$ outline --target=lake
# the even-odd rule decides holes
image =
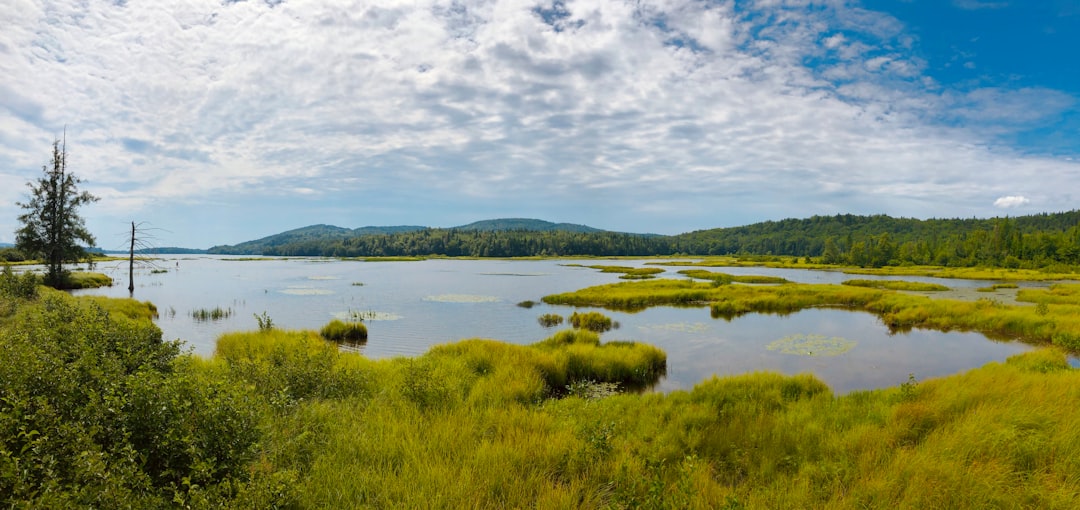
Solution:
[[[619,281],[618,275],[566,264],[641,266],[658,260],[473,260],[439,259],[410,262],[371,262],[310,258],[244,260],[238,256],[162,256],[152,268],[136,269],[134,298],[155,303],[161,316],[156,320],[166,339],[184,339],[198,355],[212,355],[216,337],[225,332],[258,328],[254,315],[266,313],[278,328],[318,329],[334,318],[363,317],[369,329],[369,341],[357,350],[372,358],[422,354],[432,345],[468,338],[488,338],[519,344],[538,342],[558,330],[543,328],[536,319],[545,312],[569,316],[575,308],[540,304],[541,296]],[[601,335],[603,340],[635,340],[658,346],[668,352],[668,373],[656,390],[687,389],[714,374],[724,375],[766,370],[792,374],[810,371],[839,393],[899,385],[912,374],[918,379],[952,374],[1034,348],[1021,342],[993,342],[981,334],[919,330],[894,335],[872,314],[831,309],[812,309],[785,316],[753,314],[729,321],[711,318],[708,308],[657,307],[633,314],[600,310],[620,324],[620,328]],[[802,283],[838,283],[849,278],[874,278],[934,282],[958,289],[987,286],[986,281],[903,277],[850,276],[838,272],[769,268],[709,268],[720,273],[779,276]],[[116,279],[113,287],[72,292],[127,298],[127,263],[103,263],[95,269]],[[196,310],[221,308],[232,315],[217,321],[199,321],[191,316]],[[527,299],[538,303],[530,310],[516,305]],[[675,266],[658,277],[680,277]]]

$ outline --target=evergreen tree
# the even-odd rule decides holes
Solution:
[[[63,146],[60,140],[55,140],[51,168],[47,165],[42,168],[44,175],[35,182],[26,183],[31,190],[29,202],[16,204],[27,211],[18,217],[23,226],[16,233],[16,247],[28,256],[42,260],[46,267],[45,284],[62,289],[67,282],[69,274],[62,266],[66,263],[77,262],[89,257],[79,241],[91,247],[95,241],[78,212],[79,206],[97,201],[96,197],[87,192],[77,190],[81,180],[66,171],[66,142]]]

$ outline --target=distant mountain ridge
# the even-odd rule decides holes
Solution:
[[[430,227],[406,225],[394,226],[367,226],[353,229],[323,224],[318,224],[295,229],[258,239],[244,242],[234,245],[221,245],[210,248],[207,252],[213,254],[258,255],[263,253],[268,249],[296,243],[342,239],[359,236],[413,232],[430,229]],[[604,232],[604,230],[583,225],[566,223],[555,223],[537,219],[517,218],[504,218],[500,219],[483,220],[443,230],[453,230],[487,232],[510,231],[549,232],[556,231],[586,233]]]

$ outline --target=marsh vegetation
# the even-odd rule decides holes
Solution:
[[[912,379],[887,389],[837,395],[812,375],[784,376],[768,372],[706,379],[687,391],[638,394],[633,391],[653,385],[668,367],[664,351],[637,342],[602,342],[596,332],[565,330],[527,346],[488,340],[464,340],[433,347],[421,356],[374,359],[340,351],[317,332],[273,327],[220,336],[213,357],[182,355],[177,342],[163,342],[145,302],[70,297],[44,288],[29,290],[15,275],[0,277],[0,500],[9,507],[83,507],[90,506],[271,508],[470,507],[470,508],[894,508],[1024,507],[1071,508],[1076,501],[1072,480],[1080,469],[1080,407],[1066,404],[1080,391],[1080,375],[1070,367],[1063,351],[1047,348],[949,377]],[[710,283],[692,284],[710,293],[739,291],[739,298],[891,304],[890,299],[916,297],[879,289],[834,286],[834,296],[816,286],[712,286]],[[1078,286],[1056,286],[1042,291],[1022,289],[1024,299],[1045,305],[1053,318],[1077,305]],[[811,345],[816,353],[833,353],[846,345],[844,338],[792,336],[773,343],[796,352]],[[622,295],[669,291],[663,280],[618,285],[605,291]],[[734,294],[705,294],[694,298],[733,298]]]

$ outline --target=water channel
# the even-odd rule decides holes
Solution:
[[[334,318],[363,317],[369,329],[369,341],[358,350],[372,358],[423,354],[431,345],[469,338],[487,338],[520,344],[536,342],[557,331],[540,326],[536,318],[547,312],[568,316],[574,308],[541,304],[541,296],[619,281],[618,275],[566,264],[642,266],[658,260],[477,260],[437,259],[409,262],[368,262],[318,258],[250,259],[222,256],[164,256],[136,272],[134,298],[155,303],[160,313],[157,323],[167,339],[182,339],[199,355],[212,355],[216,338],[224,332],[257,328],[254,315],[266,313],[278,328],[316,330]],[[668,352],[668,374],[656,390],[687,389],[710,376],[768,370],[790,374],[812,372],[839,393],[897,385],[907,381],[909,373],[920,379],[955,373],[1034,348],[1020,342],[995,342],[978,333],[921,331],[893,334],[872,314],[831,309],[812,309],[785,316],[752,314],[730,321],[711,318],[707,308],[658,307],[635,313],[601,311],[619,323],[620,328],[603,334],[602,340],[633,340],[653,344]],[[802,283],[836,283],[853,278],[880,278],[822,271],[752,267],[711,269],[732,274],[771,275]],[[126,264],[102,263],[96,270],[113,276],[117,285],[74,293],[128,297]],[[847,349],[842,354],[786,351],[777,345],[815,339]],[[941,283],[954,289],[972,289],[990,284],[984,281],[905,277],[887,278]],[[196,310],[220,308],[231,315],[219,320],[197,320],[191,316]],[[658,276],[684,278],[675,266]],[[530,309],[516,305],[528,299],[538,303]]]

